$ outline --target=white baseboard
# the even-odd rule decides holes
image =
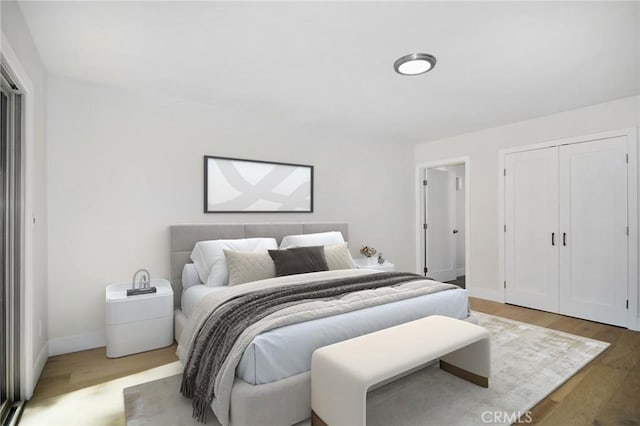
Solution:
[[[42,373],[42,371],[49,358],[49,342],[46,342],[42,347],[36,361],[33,365],[33,387],[31,388],[31,392],[29,392],[29,399],[33,395],[33,391],[34,391]]]
[[[27,388],[24,391],[24,398],[28,400],[31,399],[37,383],[46,363],[48,359],[48,353],[49,351],[48,342],[45,342],[38,355],[36,359],[32,368],[31,383],[26,383]],[[27,377],[27,382],[29,379]]]
[[[504,291],[501,289],[493,289],[474,287],[470,287],[472,288],[467,287],[470,296],[473,297],[489,300],[501,303],[505,303],[504,296]]]
[[[106,332],[103,328],[102,330],[71,336],[49,339],[49,356],[57,355],[74,352],[106,346]]]
[[[34,381],[33,386],[35,389],[35,384],[36,384],[41,374],[48,359],[49,353],[49,344],[50,343],[46,342],[39,353],[37,358],[34,364]]]

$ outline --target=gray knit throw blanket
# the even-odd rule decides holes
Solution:
[[[306,284],[268,288],[241,295],[228,301],[212,312],[199,331],[184,369],[181,387],[181,392],[185,397],[193,398],[193,417],[203,423],[206,419],[206,409],[214,398],[214,380],[237,339],[246,328],[274,312],[300,302],[316,299],[335,298],[347,293],[389,286],[393,286],[424,278],[415,274],[390,272],[313,282]]]

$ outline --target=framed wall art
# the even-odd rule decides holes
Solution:
[[[234,213],[313,212],[313,166],[305,165],[211,156],[204,156],[204,213]]]

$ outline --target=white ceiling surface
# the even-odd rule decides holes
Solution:
[[[354,137],[398,142],[417,143],[639,94],[639,2],[362,2],[300,3],[156,2],[67,2],[48,1],[19,3],[48,72],[55,74],[250,111],[268,117]],[[396,58],[412,52],[428,52],[438,57],[437,67],[428,74],[410,77],[396,75],[391,66]]]

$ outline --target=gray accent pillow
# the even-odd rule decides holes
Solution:
[[[270,255],[265,251],[261,252],[225,250],[224,253],[229,273],[229,278],[228,285],[231,286],[259,280],[273,278],[277,275],[274,263]]]
[[[324,252],[327,263],[329,270],[354,269],[353,261],[350,253],[348,249],[348,244],[347,242],[335,245],[324,246]]]
[[[326,271],[329,269],[326,260],[323,246],[313,246],[309,247],[299,247],[282,250],[267,250],[275,265],[276,276],[282,276],[321,271]]]

